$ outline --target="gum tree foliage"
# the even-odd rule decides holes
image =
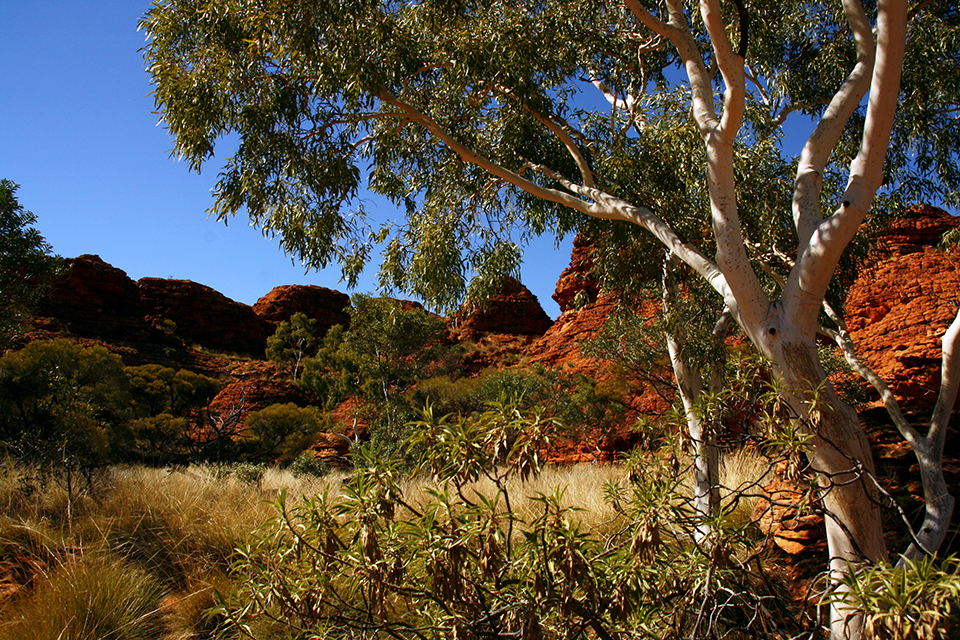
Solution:
[[[16,198],[17,184],[3,178],[0,182],[0,348],[8,346],[10,341],[18,336],[21,326],[32,310],[44,288],[60,269],[60,260],[51,254],[51,247],[32,225],[36,222],[36,216],[22,207]]]
[[[602,240],[597,261],[616,280],[659,277],[661,250],[710,285],[718,318],[724,310],[773,366],[784,402],[810,440],[809,461],[821,474],[832,572],[839,577],[858,563],[887,558],[867,441],[852,410],[830,388],[817,356],[816,336],[834,276],[872,211],[926,198],[957,205],[960,77],[960,14],[953,0],[926,0],[911,8],[905,0],[751,3],[717,0],[576,0],[549,2],[258,0],[160,0],[141,22],[150,37],[145,51],[159,111],[174,137],[176,152],[199,171],[223,135],[236,134],[240,146],[222,168],[212,212],[223,220],[245,209],[253,222],[311,267],[339,261],[352,283],[377,242],[384,242],[381,283],[413,291],[431,303],[450,308],[469,290],[493,287],[499,276],[516,270],[524,240],[535,234],[585,231]],[[364,186],[390,198],[406,211],[404,220],[368,230],[359,189]],[[920,534],[920,548],[933,551],[944,538],[953,500],[933,493]],[[924,468],[936,468],[948,411],[936,411],[927,436],[906,433]],[[795,159],[781,153],[785,125],[809,117],[814,128]],[[942,407],[952,407],[957,378],[952,344],[960,330],[946,334]],[[837,604],[832,623],[833,636],[859,636],[862,621]]]
[[[397,300],[355,294],[351,299],[349,329],[336,325],[327,333],[315,357],[306,360],[300,386],[322,400],[327,410],[351,396],[360,399],[360,417],[373,426],[373,437],[396,448],[402,440],[402,425],[415,414],[406,396],[418,380],[443,372],[449,365],[450,348],[442,343],[446,326],[441,318],[416,307],[407,308]]]
[[[289,366],[293,381],[296,382],[301,371],[303,359],[312,355],[316,348],[318,340],[316,334],[317,320],[308,318],[305,314],[297,312],[289,320],[281,322],[274,334],[267,339],[266,355],[268,359]]]

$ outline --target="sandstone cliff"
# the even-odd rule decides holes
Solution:
[[[943,251],[936,246],[945,232],[960,225],[959,219],[933,207],[922,207],[910,211],[904,219],[896,221],[881,235],[865,269],[850,290],[845,310],[848,326],[861,358],[885,380],[905,407],[930,407],[935,402],[940,384],[941,336],[956,315],[960,299],[960,255],[955,251]]]

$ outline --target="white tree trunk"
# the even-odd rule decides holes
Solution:
[[[787,334],[775,346],[775,352],[771,354],[782,378],[785,398],[814,437],[808,457],[811,465],[819,474],[829,556],[829,569],[831,576],[838,577],[865,562],[870,563],[887,559],[878,494],[868,475],[873,476],[874,468],[870,447],[855,411],[841,400],[829,384],[818,359],[816,347],[812,340],[803,340]],[[831,638],[836,640],[861,638],[862,618],[840,602],[831,607],[830,624]],[[824,390],[817,405],[812,404],[813,391],[822,385]]]

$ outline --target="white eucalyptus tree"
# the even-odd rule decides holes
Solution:
[[[473,286],[482,289],[518,266],[522,240],[534,234],[587,230],[599,241],[598,256],[610,280],[650,277],[660,269],[658,243],[714,289],[717,319],[725,309],[782,378],[783,397],[814,438],[809,461],[821,474],[832,572],[888,557],[871,474],[871,452],[856,415],[827,384],[815,345],[824,302],[844,285],[833,278],[873,208],[930,198],[957,204],[960,82],[960,16],[953,0],[827,0],[771,2],[693,0],[159,0],[141,22],[149,37],[145,53],[161,117],[175,138],[175,151],[199,171],[223,135],[235,134],[240,146],[222,169],[212,210],[221,219],[245,210],[256,225],[311,267],[340,261],[348,281],[354,280],[378,243],[384,243],[381,281],[419,295],[432,304],[450,308]],[[360,197],[362,187],[386,195],[406,210],[406,220],[369,230]],[[956,391],[955,330],[947,341],[939,425]],[[799,119],[815,124],[797,158],[784,157],[784,131]],[[858,637],[858,619],[838,608],[831,619],[833,637]],[[757,257],[773,248],[791,257],[781,278],[771,278]],[[922,540],[933,551],[937,535]]]

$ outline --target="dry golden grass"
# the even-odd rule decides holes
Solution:
[[[288,506],[327,489],[333,498],[342,490],[346,473],[334,473],[321,479],[296,477],[286,470],[267,469],[259,482],[245,482],[215,466],[193,466],[179,470],[123,466],[107,469],[70,501],[62,485],[52,481],[41,483],[31,471],[0,467],[0,557],[27,557],[36,559],[44,574],[37,576],[42,588],[0,604],[0,640],[21,638],[30,625],[59,625],[42,604],[57,589],[73,590],[98,589],[103,580],[132,585],[142,580],[144,592],[161,593],[160,605],[144,605],[144,615],[156,625],[155,608],[159,608],[163,631],[151,636],[167,640],[208,637],[215,623],[203,614],[214,602],[214,590],[231,591],[229,567],[234,552],[261,525],[277,515],[273,503],[280,491],[286,492]],[[584,529],[602,534],[617,528],[620,518],[604,497],[607,482],[623,483],[627,470],[623,464],[552,466],[523,483],[517,476],[509,479],[510,506],[517,518],[529,522],[543,513],[543,503],[535,498],[562,490],[561,505],[574,509],[569,516]],[[721,483],[728,488],[746,487],[768,471],[768,461],[755,455],[740,453],[724,456]],[[405,479],[403,489],[407,501],[420,508],[436,500],[424,490],[432,485],[427,478]],[[494,483],[484,478],[467,488],[468,498],[476,492],[491,498],[497,492]],[[746,499],[739,502],[734,516],[746,523],[756,499]],[[103,600],[104,612],[124,605]],[[121,593],[113,594],[103,593],[122,604]]]

